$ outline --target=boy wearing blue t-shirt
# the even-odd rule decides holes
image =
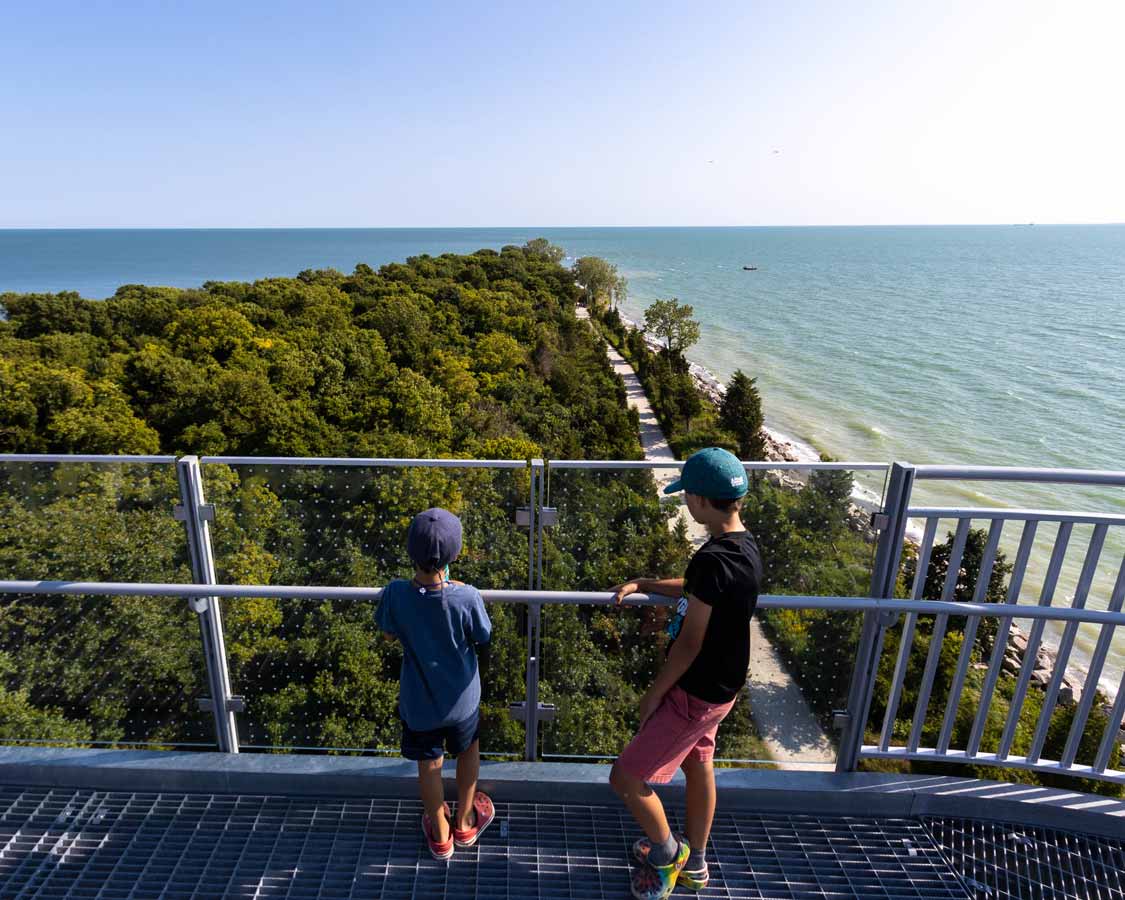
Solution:
[[[449,859],[457,847],[471,847],[495,817],[493,803],[487,795],[476,790],[479,768],[479,718],[480,684],[476,647],[488,644],[492,627],[478,589],[449,579],[448,565],[460,554],[462,533],[460,519],[444,509],[434,508],[415,515],[407,534],[407,551],[415,567],[414,578],[393,580],[383,591],[375,616],[380,629],[403,644],[399,707],[402,723],[402,756],[417,761],[423,807],[422,829],[434,859]],[[457,816],[455,822],[444,799],[442,768],[445,750],[457,757]]]

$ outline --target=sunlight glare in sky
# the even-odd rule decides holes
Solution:
[[[415,4],[408,10],[345,2],[324,10],[297,3],[196,4],[158,9],[146,4],[24,4],[10,10],[0,41],[7,77],[0,79],[0,227],[105,225],[328,226],[975,223],[1125,221],[1125,129],[1121,93],[1125,80],[1125,3],[1115,0],[965,2],[840,4],[796,1],[659,9],[647,3],[571,3],[557,10],[516,5]]]

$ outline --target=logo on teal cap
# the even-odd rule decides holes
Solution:
[[[682,490],[700,496],[717,499],[736,499],[745,495],[749,487],[745,470],[735,455],[722,448],[710,447],[696,452],[684,463],[680,478],[664,489],[665,495]]]

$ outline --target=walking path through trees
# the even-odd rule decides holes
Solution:
[[[755,617],[751,624],[751,655],[748,686],[752,717],[759,735],[781,767],[832,771],[835,767],[835,749],[804,698],[797,683],[788,673],[776,649],[769,641]],[[623,380],[629,407],[638,410],[641,445],[646,459],[660,462],[675,461],[675,456],[671,449],[639,379],[632,367],[612,346],[607,345],[607,354],[615,373]],[[683,503],[678,503],[677,516],[686,523],[688,536],[697,548],[707,539],[706,530],[692,519]],[[660,491],[679,474],[673,469],[656,469],[653,474]],[[579,318],[588,318],[586,309],[578,308]]]

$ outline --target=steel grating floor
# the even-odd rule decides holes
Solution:
[[[622,810],[612,806],[497,803],[498,819],[477,848],[457,852],[449,864],[431,860],[421,839],[417,801],[127,792],[0,787],[0,898],[114,898],[199,898],[419,898],[627,898],[630,847],[637,832]],[[1068,844],[1041,830],[982,830],[961,821],[761,815],[719,811],[709,851],[713,883],[699,896],[710,898],[939,898],[1043,896],[1120,897],[1124,865],[1120,847],[1105,854],[1087,840],[1065,835]],[[1043,856],[1037,869],[1020,858],[1028,849],[1007,834],[1023,834]],[[1046,885],[1080,892],[1055,894]],[[1097,862],[1076,860],[1084,852]],[[683,810],[670,809],[675,821]]]
[[[975,897],[999,900],[1029,897],[1074,897],[1094,900],[1125,900],[1125,840],[1114,841],[1036,827],[953,819],[926,819],[925,824],[946,857]]]

